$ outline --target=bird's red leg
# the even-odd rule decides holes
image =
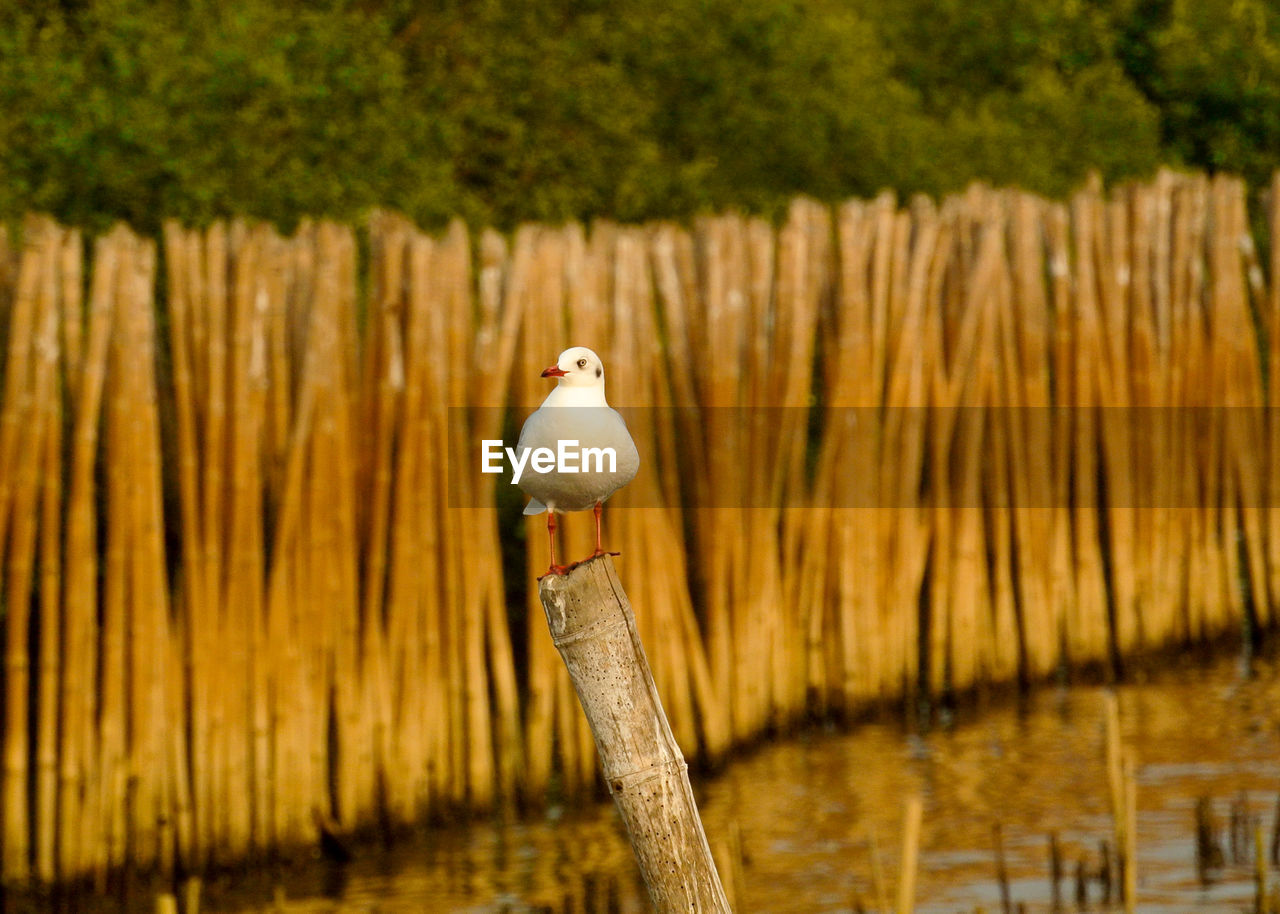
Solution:
[[[597,558],[606,554],[617,555],[621,553],[607,553],[602,546],[601,524],[602,512],[602,503],[597,502],[594,507],[593,511],[595,520],[595,550],[593,554],[590,558]]]
[[[555,534],[557,527],[554,512],[549,509],[547,510],[548,517],[547,524],[551,562],[548,574],[564,575],[569,569],[565,566],[556,565],[556,538]]]

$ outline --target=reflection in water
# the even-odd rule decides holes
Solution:
[[[704,822],[726,882],[731,881],[730,836],[740,836],[738,907],[741,912],[848,912],[858,898],[870,910],[877,904],[870,849],[875,841],[892,902],[905,798],[921,792],[925,808],[917,896],[919,913],[999,910],[992,828],[1000,822],[1012,897],[1032,911],[1050,910],[1049,836],[1056,831],[1064,859],[1063,900],[1074,910],[1076,862],[1097,868],[1100,842],[1111,835],[1104,766],[1101,688],[1079,687],[1068,690],[1044,690],[1027,699],[964,711],[946,726],[914,734],[897,725],[867,724],[847,733],[815,732],[759,749],[715,777],[695,777]],[[1242,790],[1269,833],[1280,783],[1280,666],[1274,660],[1257,662],[1254,677],[1243,676],[1238,661],[1180,669],[1118,690],[1123,734],[1137,761],[1139,910],[1157,912],[1241,909],[1253,898],[1250,866],[1225,864],[1206,887],[1196,874],[1195,809],[1198,798],[1211,797],[1222,820]],[[336,897],[327,897],[314,882],[290,882],[276,898],[207,897],[201,910],[240,914],[251,911],[316,912],[642,912],[650,910],[611,804],[553,821],[434,832],[429,843],[363,856],[351,865]]]

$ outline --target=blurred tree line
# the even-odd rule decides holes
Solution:
[[[196,224],[233,213],[261,217],[288,228],[304,213],[351,218],[372,205],[387,204],[430,226],[452,216],[507,227],[524,220],[675,218],[733,206],[769,214],[798,192],[832,200],[891,189],[943,194],[976,179],[1062,196],[1094,168],[1108,181],[1147,175],[1162,163],[1241,173],[1258,184],[1280,165],[1280,8],[1274,0],[678,0],[662,4],[632,0],[105,0],[0,0],[0,218],[37,208],[91,229],[122,218],[147,231],[169,216]]]

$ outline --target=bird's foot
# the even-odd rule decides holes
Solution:
[[[546,574],[538,577],[539,582],[544,578],[553,575],[564,576],[579,563],[575,563],[569,566],[552,564]]]
[[[547,573],[537,578],[538,582],[544,578],[552,575],[563,576],[575,569],[605,555],[614,556],[620,556],[621,552],[601,550],[596,550],[593,554],[582,560],[566,565],[551,565]]]
[[[613,556],[620,556],[621,552],[617,552],[602,550],[596,550],[593,554],[582,560],[575,562],[568,566],[568,570],[572,570],[580,566],[606,555]]]

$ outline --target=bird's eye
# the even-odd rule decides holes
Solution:
[[[587,364],[587,360],[584,358],[577,360],[577,365],[579,369],[585,368]]]

